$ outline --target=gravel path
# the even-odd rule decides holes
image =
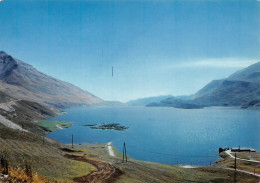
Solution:
[[[255,160],[251,160],[243,159],[237,157],[236,159],[239,160],[250,162],[256,163],[260,163],[260,161]],[[231,150],[225,150],[227,151],[223,151],[233,159],[235,159],[235,157],[231,154]]]
[[[101,182],[104,183],[111,183],[116,181],[116,180],[122,173],[121,171],[110,164],[105,162],[93,160],[86,157],[73,155],[66,154],[65,157],[71,159],[84,162],[91,164],[97,168],[97,171],[94,171],[87,175],[82,177],[76,178],[74,180],[75,182],[93,183]]]
[[[108,142],[107,144],[108,150],[109,155],[111,156],[115,156],[114,152],[112,148],[112,142]]]

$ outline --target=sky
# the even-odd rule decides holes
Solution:
[[[16,58],[24,61],[33,66],[40,71],[64,81],[69,82],[105,100],[116,100],[124,102],[133,99],[151,96],[164,95],[189,95],[196,92],[212,80],[224,78],[238,70],[260,61],[260,1],[256,0],[166,0],[162,1],[156,0],[120,0],[116,1],[108,0],[1,0],[0,5],[0,50],[4,51]],[[112,78],[112,66],[115,72]]]

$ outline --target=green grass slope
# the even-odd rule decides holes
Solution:
[[[106,144],[84,144],[76,146],[76,148],[86,152],[87,155],[97,160],[108,162],[112,164],[115,167],[119,169],[124,173],[114,182],[119,183],[144,183],[148,182],[159,183],[166,183],[195,182],[206,183],[210,182],[215,183],[234,183],[234,172],[230,170],[226,170],[215,166],[204,167],[188,168],[184,168],[177,166],[155,163],[151,162],[139,161],[132,159],[128,157],[128,163],[122,163],[122,154],[113,146],[112,148],[115,152],[115,157],[109,156]],[[242,183],[246,182],[253,183],[259,181],[256,177],[242,173],[237,173],[237,183]]]
[[[64,157],[64,152],[60,149],[67,147],[67,146],[47,138],[30,133],[25,133],[20,131],[9,129],[1,125],[0,126],[0,152],[7,154],[7,158],[11,167],[15,167],[24,168],[25,164],[30,164],[32,167],[32,171],[44,176],[60,181],[65,180],[72,181],[73,178],[82,176],[87,174],[96,169],[95,167],[89,164],[68,159]]]

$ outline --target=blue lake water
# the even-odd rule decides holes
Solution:
[[[124,142],[126,142],[127,153],[134,159],[170,164],[185,164],[208,165],[215,162],[218,158],[218,147],[250,147],[260,151],[260,110],[245,110],[234,108],[215,108],[195,109],[189,110],[164,107],[156,107],[152,108],[142,107],[87,107],[83,108],[72,108],[67,110],[67,113],[48,120],[66,120],[72,122],[72,127],[67,129],[57,130],[46,136],[63,143],[71,143],[71,136],[74,135],[74,143],[106,143],[112,141],[115,147],[122,152]],[[88,127],[80,126],[86,124],[104,123],[119,123],[130,128],[125,131],[101,130],[94,130]]]

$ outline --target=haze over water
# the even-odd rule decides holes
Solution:
[[[48,120],[67,120],[72,122],[72,127],[67,129],[57,130],[46,136],[67,144],[71,143],[71,135],[74,134],[74,142],[80,144],[85,142],[90,143],[106,143],[111,141],[118,150],[122,152],[123,142],[126,142],[127,152],[133,159],[149,161],[170,164],[185,164],[208,165],[219,159],[218,152],[218,147],[250,147],[260,151],[260,144],[258,140],[260,136],[259,132],[260,128],[260,110],[244,110],[236,108],[216,108],[194,109],[191,110],[162,107],[151,108],[145,107],[88,107],[84,108],[76,108],[68,109],[67,113]],[[125,131],[95,130],[81,126],[85,124],[104,123],[118,123],[130,128]]]

